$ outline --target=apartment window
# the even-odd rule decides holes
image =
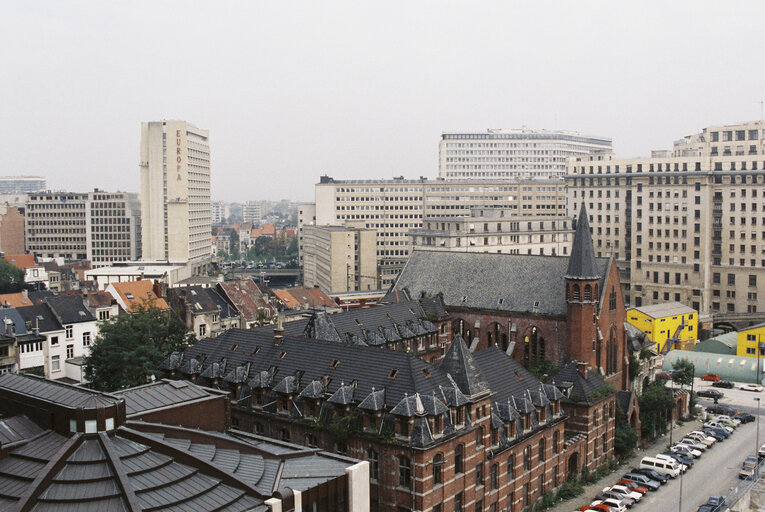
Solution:
[[[59,341],[59,340],[58,336],[52,336],[50,339],[50,345],[58,345]]]
[[[73,344],[69,344],[66,348],[66,358],[69,359],[73,358],[74,356],[74,346]]]
[[[66,339],[69,340],[73,339],[73,327],[72,325],[69,325],[65,326],[65,331]]]
[[[102,311],[98,311],[98,317],[99,321],[104,321],[109,319],[110,317],[110,311],[108,310],[100,310]]]
[[[441,484],[443,479],[442,476],[443,467],[444,463],[444,459],[443,454],[439,453],[434,457],[433,464],[433,478],[434,484]]]
[[[60,371],[60,358],[59,354],[51,357],[51,370],[52,372],[56,372]]]
[[[411,479],[411,462],[409,458],[405,456],[399,456],[399,485],[402,487],[409,488]]]
[[[460,492],[455,495],[454,502],[454,512],[462,512],[463,510],[463,492]]]
[[[749,286],[754,287],[758,286],[757,285],[757,276],[755,275],[749,275]]]
[[[201,324],[199,327],[199,336],[201,337],[206,336],[207,331],[207,327],[206,324]]]
[[[728,285],[735,285],[735,274],[728,273],[727,280]]]
[[[713,273],[713,283],[716,284],[720,284],[721,280],[720,277],[720,273]]]
[[[91,333],[89,332],[84,332],[82,336],[83,346],[88,347],[86,346],[90,346],[91,342]]]
[[[369,448],[367,451],[368,460],[369,460],[371,468],[371,479],[378,479],[379,471],[379,462],[378,453],[373,449]]]

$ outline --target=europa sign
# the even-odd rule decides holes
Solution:
[[[177,165],[177,181],[181,181],[181,164],[182,160],[181,151],[181,130],[176,130],[177,157],[176,159]]]

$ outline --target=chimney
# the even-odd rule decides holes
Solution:
[[[583,377],[585,379],[587,379],[588,375],[588,364],[585,362],[577,362],[577,368],[579,372]]]
[[[284,337],[284,330],[282,325],[282,321],[281,317],[277,315],[277,325],[274,329],[274,341],[275,345],[279,345]]]

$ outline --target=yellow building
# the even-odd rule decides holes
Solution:
[[[756,357],[757,355],[756,349],[758,342],[765,343],[765,322],[742,330],[738,331],[737,346],[737,356],[747,356]],[[765,356],[765,348],[760,347],[760,356]]]
[[[662,353],[672,349],[687,349],[689,345],[693,345],[698,338],[698,316],[697,311],[678,302],[671,302],[633,308],[627,310],[627,321],[645,333],[649,339],[657,345],[657,350]],[[675,340],[668,348],[667,339]]]

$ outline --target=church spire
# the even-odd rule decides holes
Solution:
[[[588,219],[586,208],[583,201],[577,220],[576,230],[571,254],[569,260],[567,272],[565,277],[571,279],[595,279],[600,277],[596,269],[594,250]]]

